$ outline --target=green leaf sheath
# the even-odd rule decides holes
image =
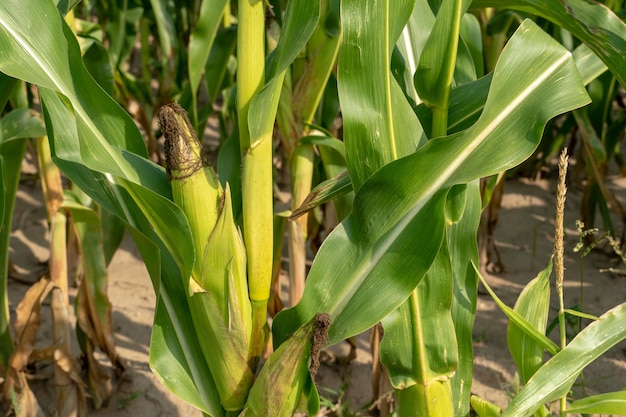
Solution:
[[[471,128],[454,135],[432,140],[413,154],[390,163],[371,176],[356,194],[353,212],[324,242],[310,271],[303,299],[297,306],[278,315],[274,323],[276,343],[280,343],[291,333],[319,312],[328,312],[333,320],[329,332],[329,343],[334,343],[370,327],[402,303],[423,277],[439,249],[444,230],[443,213],[446,191],[451,185],[464,183],[508,169],[520,163],[532,153],[539,141],[545,122],[558,114],[586,104],[589,100],[570,54],[530,21],[525,21],[510,40],[495,71],[490,93],[480,118]],[[424,242],[417,252],[415,248],[417,236],[429,236],[418,241]]]

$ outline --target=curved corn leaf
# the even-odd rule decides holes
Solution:
[[[492,72],[475,81],[459,86],[451,91],[451,102],[448,114],[448,134],[456,133],[468,128],[478,119],[483,109],[488,94],[492,79]],[[583,43],[572,52],[573,57],[584,85],[587,85],[607,70],[606,65]],[[423,103],[414,108],[428,136],[432,136],[432,111]]]
[[[525,415],[531,414],[545,403],[561,397],[567,393],[584,368],[613,346],[626,338],[626,302],[605,313],[596,321],[592,323],[582,331],[562,350],[547,362],[537,371],[504,411],[502,417]]]
[[[479,417],[499,417],[502,411],[501,408],[494,404],[488,401],[477,396],[473,395],[470,400],[471,401],[472,409],[477,413]]]
[[[289,215],[289,220],[293,220],[308,212],[316,207],[345,195],[352,191],[352,185],[346,171],[338,176],[322,182],[313,189],[300,206]]]
[[[567,413],[598,414],[605,414],[626,415],[626,390],[595,395],[579,400],[575,401],[569,405],[566,411]]]
[[[137,228],[128,228],[146,265],[157,295],[157,301],[150,345],[150,365],[156,376],[164,386],[181,398],[206,413],[214,417],[224,416],[224,412],[220,405],[220,400],[214,383],[199,344],[193,335],[196,334],[183,285],[173,285],[176,281],[183,282],[178,266],[162,242],[152,234],[146,236],[137,229],[147,230],[137,224]],[[187,335],[179,338],[178,335]]]
[[[542,334],[546,333],[547,322],[550,302],[550,283],[549,279],[552,269],[552,260],[550,260],[546,268],[527,284],[519,296],[513,309],[524,318]],[[541,365],[543,361],[543,348],[511,320],[508,324],[507,331],[507,344],[517,366],[522,383],[525,384]]]
[[[352,214],[325,240],[311,268],[302,301],[295,307],[277,315],[274,325],[277,344],[320,311],[330,314],[333,321],[329,331],[329,345],[365,330],[387,315],[401,304],[424,276],[438,251],[444,233],[443,212],[447,188],[508,169],[520,163],[531,154],[539,142],[545,122],[558,114],[583,105],[589,101],[570,54],[528,19],[520,27],[508,43],[496,68],[490,93],[480,119],[468,130],[455,135],[432,140],[411,155],[388,164],[370,177],[356,195]],[[415,248],[417,236],[422,236],[420,248]]]
[[[496,304],[501,310],[518,328],[538,345],[552,354],[556,354],[559,350],[559,347],[543,333],[537,330],[536,327],[514,310],[509,307],[500,300],[482,276],[474,263],[475,270],[478,275],[480,280],[487,290]]]
[[[531,13],[542,17],[566,29],[585,43],[609,68],[622,85],[626,85],[626,44],[626,24],[608,8],[600,3],[583,0],[477,0],[472,3],[472,8],[495,7],[499,9],[508,8]]]
[[[46,135],[46,131],[41,116],[29,109],[16,109],[3,116],[0,120],[0,146],[12,140],[35,137],[41,137]]]
[[[84,158],[100,166],[114,166],[117,161],[111,161],[99,153],[109,153],[114,145],[143,156],[147,156],[146,149],[142,138],[129,115],[110,98],[102,100],[103,96],[108,97],[94,80],[90,77],[81,61],[80,51],[72,33],[52,4],[46,1],[38,1],[39,13],[30,12],[33,5],[15,0],[7,0],[0,10],[0,42],[4,46],[0,51],[0,70],[6,74],[63,94],[74,106],[75,116],[94,136],[90,149],[79,148]],[[113,134],[104,136],[99,129],[103,126]],[[112,154],[109,158],[119,158]]]

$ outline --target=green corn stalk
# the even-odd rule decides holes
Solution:
[[[242,163],[243,227],[248,263],[248,272],[250,291],[253,309],[253,333],[252,346],[255,356],[260,356],[264,342],[263,329],[266,325],[267,309],[272,277],[273,259],[273,193],[272,162],[273,144],[271,135],[256,137],[250,136],[249,111],[252,99],[260,90],[265,79],[264,10],[264,0],[239,0],[239,24],[237,44],[237,105]]]

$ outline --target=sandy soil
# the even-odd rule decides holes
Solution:
[[[201,416],[200,412],[178,400],[165,389],[151,372],[148,363],[149,343],[155,297],[149,277],[131,240],[127,238],[115,256],[109,268],[109,294],[113,307],[113,320],[119,352],[129,365],[132,380],[118,382],[117,391],[107,406],[99,411],[90,408],[89,415],[104,417],[117,416]],[[555,183],[547,180],[536,181],[514,180],[507,181],[500,219],[495,238],[507,271],[503,274],[487,276],[488,281],[507,304],[512,306],[521,290],[547,263],[552,250]],[[599,271],[615,265],[613,257],[595,251],[582,261],[572,250],[578,241],[575,220],[579,218],[580,194],[574,187],[568,195],[566,219],[566,280],[566,305],[570,306],[580,302],[579,277],[583,276],[584,311],[597,315],[626,300],[626,277]],[[506,320],[489,296],[480,292],[475,330],[475,376],[473,392],[503,407],[513,391],[515,367],[506,347]],[[45,272],[47,257],[47,229],[39,185],[26,183],[20,185],[11,241],[11,257],[22,280],[35,281]],[[367,334],[357,339],[357,358],[348,365],[340,364],[336,359],[349,350],[347,343],[340,345],[324,357],[318,381],[323,388],[321,394],[335,404],[342,393],[341,402],[352,411],[361,410],[372,400],[371,375],[371,359]],[[584,372],[587,393],[598,393],[626,388],[626,343],[622,342]],[[54,405],[54,390],[52,382],[37,382],[37,394],[44,410],[52,413]],[[11,278],[9,286],[12,313],[28,286],[23,283]],[[623,203],[626,199],[626,181],[616,178],[612,183]],[[43,341],[48,337],[45,321],[39,338]],[[340,388],[346,382],[347,389]]]

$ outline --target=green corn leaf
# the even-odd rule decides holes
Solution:
[[[289,221],[295,219],[307,212],[329,201],[331,201],[352,191],[352,186],[346,170],[344,173],[338,176],[325,181],[316,186],[297,209],[293,211],[289,217]]]
[[[225,83],[225,80],[228,73],[228,64],[229,60],[234,54],[236,45],[237,33],[233,28],[226,28],[217,33],[216,38],[205,66],[205,80],[208,94],[211,104],[215,102]]]
[[[391,161],[412,153],[425,139],[420,136],[421,127],[402,91],[390,70],[390,62],[393,48],[412,11],[413,1],[403,0],[399,2],[368,0],[351,0],[341,2],[341,16],[344,34],[338,65],[338,89],[344,124],[344,139],[347,155],[347,163],[354,189],[358,190],[366,179],[374,172]],[[363,19],[363,9],[368,10],[367,19]]]
[[[403,79],[400,83],[405,93],[409,97],[416,103],[420,103],[420,99],[417,94],[413,80],[413,76],[416,72],[420,55],[431,31],[435,21],[435,17],[427,1],[415,1],[411,15],[396,44],[397,49],[403,59],[405,67],[401,75]]]
[[[189,43],[188,62],[188,71],[190,84],[194,107],[195,108],[198,87],[214,41],[220,21],[226,7],[227,1],[223,0],[216,1],[204,0],[201,5],[198,21],[191,35]]]
[[[317,28],[313,33],[307,47],[307,53],[306,66],[303,72],[298,78],[298,83],[294,86],[293,99],[293,113],[297,114],[303,124],[310,124],[321,100],[330,75],[335,66],[342,36],[341,26],[339,24],[339,2],[335,1],[330,2],[326,1],[321,4],[323,11]]]
[[[583,84],[587,85],[592,81],[596,79],[608,69],[602,60],[586,45],[582,44],[573,51],[572,54],[582,78]]]
[[[18,84],[18,80],[5,74],[0,71],[0,108],[4,109],[16,86]]]
[[[567,314],[585,319],[593,321],[598,320],[598,317],[591,314],[586,313],[579,311],[571,309],[564,309],[564,312]]]
[[[418,66],[414,78],[416,89],[421,100],[429,106],[447,111],[449,104],[449,92],[451,88],[457,53],[461,17],[469,4],[464,5],[462,0],[442,0],[435,22],[420,57]]]
[[[470,400],[471,401],[472,409],[477,413],[479,417],[499,417],[502,411],[498,406],[488,401],[477,396],[473,395]]]
[[[464,210],[461,219],[448,227],[447,232],[448,245],[451,255],[454,284],[453,300],[451,310],[458,348],[458,367],[451,380],[453,398],[454,416],[464,416],[468,415],[470,407],[469,401],[473,371],[473,345],[472,332],[476,310],[478,278],[472,266],[472,262],[478,262],[478,250],[476,238],[481,216],[481,197],[479,180],[477,179],[467,184]]]
[[[467,184],[459,184],[452,187],[449,192],[446,201],[445,212],[446,225],[452,225],[460,221],[463,216],[467,199]]]
[[[451,199],[463,202],[462,216],[448,228],[447,245],[443,245],[429,272],[417,287],[419,311],[411,315],[410,303],[406,302],[398,309],[383,319],[385,333],[381,346],[381,357],[396,388],[402,388],[412,384],[422,385],[447,384],[451,389],[452,398],[448,398],[445,390],[439,391],[417,390],[407,396],[424,395],[437,393],[445,397],[436,398],[437,402],[446,403],[453,407],[454,411],[448,409],[447,414],[466,415],[469,411],[469,400],[472,375],[472,329],[475,312],[477,278],[469,262],[479,258],[475,238],[480,216],[480,192],[477,180],[469,184],[456,187],[457,191],[454,195],[448,195],[448,203]],[[422,414],[426,413],[424,404],[435,399],[427,398],[421,401],[414,397],[411,401],[421,405]],[[444,412],[445,408],[437,408],[438,412]],[[421,335],[412,339],[411,335]],[[418,372],[422,368],[427,372]]]
[[[552,269],[552,261],[551,259],[546,268],[526,285],[515,303],[514,310],[525,319],[541,333],[545,335],[550,302],[550,283],[549,279]],[[507,328],[507,341],[509,349],[516,363],[522,383],[525,384],[541,365],[543,361],[543,348],[538,344],[511,320]]]
[[[479,117],[483,109],[492,80],[491,73],[473,82],[452,88],[448,118],[448,130],[450,134],[459,132],[471,126]],[[582,44],[573,51],[573,57],[584,85],[587,85],[607,70],[606,66],[586,45]],[[415,110],[428,136],[432,136],[432,111],[424,104],[419,104]]]
[[[575,401],[569,405],[566,411],[568,413],[595,414],[603,414],[626,415],[626,390],[595,395],[579,400]]]
[[[541,348],[545,349],[552,354],[556,354],[559,350],[559,347],[542,333],[537,330],[536,327],[523,317],[516,311],[512,309],[502,302],[497,296],[480,273],[474,263],[475,270],[478,275],[480,280],[503,313],[525,334],[538,344]]]
[[[476,76],[480,77],[484,76],[483,44],[482,36],[482,32],[478,18],[474,14],[467,13],[462,16],[461,25],[461,36],[465,43],[474,63]]]
[[[3,116],[0,120],[0,146],[12,140],[35,137],[41,137],[46,135],[46,131],[40,115],[29,109],[15,109]]]
[[[485,104],[492,80],[493,75],[490,73],[475,81],[452,89],[450,99],[451,103],[448,112],[448,134],[457,133],[470,127],[480,116]],[[433,112],[423,103],[417,106],[415,110],[422,124],[427,135],[432,136],[432,126]]]
[[[537,371],[504,411],[502,417],[525,415],[531,414],[545,403],[552,401],[567,394],[583,369],[613,346],[626,338],[626,302],[608,311],[578,334],[567,346],[547,362]]]
[[[183,285],[183,279],[176,263],[161,241],[155,235],[145,235],[137,229],[147,230],[137,224],[138,228],[128,228],[147,268],[157,295],[157,301],[150,345],[150,366],[161,383],[180,398],[213,417],[220,417],[224,415],[217,390],[199,343]]]
[[[425,278],[419,284],[416,290],[417,298],[413,295],[401,307],[383,319],[384,333],[380,348],[381,361],[386,367],[394,387],[400,389],[416,384],[428,385],[434,380],[446,381],[452,376],[458,364],[456,339],[450,310],[453,292],[453,281],[450,256],[447,243],[443,243]],[[415,297],[415,302],[409,302]]]
[[[537,145],[546,122],[556,115],[588,103],[588,98],[569,53],[528,19],[509,41],[496,68],[490,93],[480,118],[471,128],[459,134],[432,140],[411,155],[388,164],[373,175],[356,195],[353,212],[324,242],[311,268],[302,301],[295,307],[278,315],[274,323],[278,344],[319,311],[329,313],[333,320],[329,333],[329,343],[335,343],[370,327],[400,305],[424,276],[438,251],[444,233],[443,212],[446,188],[511,168],[529,156]],[[429,236],[417,251],[414,240],[416,236]]]
[[[345,143],[333,137],[329,136],[310,135],[300,138],[299,142],[304,145],[314,145],[318,146],[331,148],[345,158]]]
[[[0,10],[0,41],[4,46],[0,51],[0,71],[12,76],[63,94],[74,106],[75,117],[80,120],[81,124],[92,132],[93,138],[90,149],[78,148],[84,158],[92,160],[94,164],[99,162],[95,155],[112,153],[111,146],[117,146],[143,156],[147,156],[143,140],[129,115],[118,105],[106,95],[85,70],[75,38],[50,1],[38,1],[38,13],[32,13],[32,4],[26,4],[17,0],[7,0]],[[112,134],[103,137],[97,127],[105,126]],[[105,166],[113,166],[120,161],[106,160]]]
[[[626,56],[623,52],[626,48],[626,24],[608,8],[600,3],[583,0],[477,0],[472,3],[472,8],[495,7],[499,9],[509,8],[534,14],[542,17],[566,29],[581,40],[606,64],[622,85],[626,85]]]
[[[13,350],[13,345],[9,312],[9,305],[7,284],[9,259],[9,246],[11,227],[14,211],[15,199],[19,181],[21,168],[26,148],[27,141],[22,139],[4,142],[0,144],[0,185],[2,193],[0,200],[0,217],[2,221],[0,229],[0,325],[0,362],[4,368],[8,370],[8,362]]]

